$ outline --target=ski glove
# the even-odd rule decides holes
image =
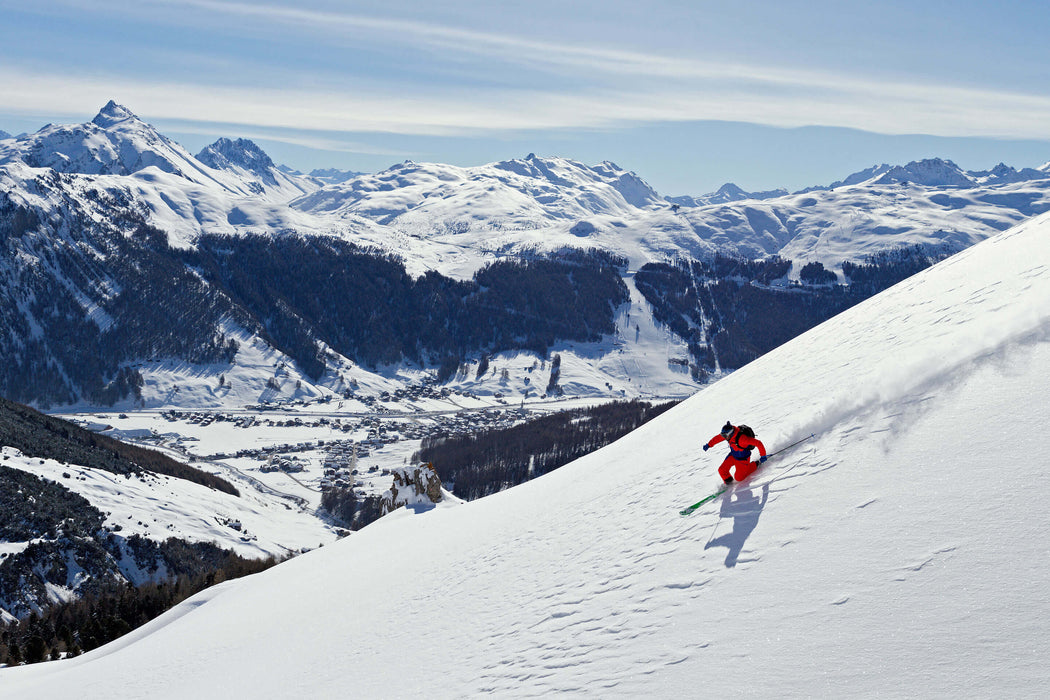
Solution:
[[[759,461],[760,463],[764,463],[767,459],[767,456],[764,456],[764,455],[760,457]]]
[[[705,443],[702,448],[705,452],[709,449],[709,445]]]

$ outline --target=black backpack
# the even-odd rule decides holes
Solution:
[[[726,439],[731,449],[735,451],[745,452],[749,454],[754,448],[751,446],[744,446],[739,443],[740,438],[746,436],[753,439],[757,437],[752,428],[746,425],[739,425],[732,435]]]

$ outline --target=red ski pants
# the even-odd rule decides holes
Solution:
[[[718,469],[718,473],[723,481],[730,476],[730,472],[731,468],[736,467],[735,472],[733,476],[736,481],[742,481],[757,469],[759,463],[744,459],[738,459],[730,455],[724,461]]]

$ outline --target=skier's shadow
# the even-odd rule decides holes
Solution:
[[[723,498],[720,511],[720,518],[733,517],[733,530],[710,541],[705,545],[705,549],[722,546],[729,548],[724,562],[727,568],[735,567],[740,553],[746,541],[756,527],[763,508],[769,497],[769,483],[763,485],[761,499],[756,495],[752,489],[739,486]]]

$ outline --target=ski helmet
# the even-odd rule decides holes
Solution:
[[[731,422],[727,421],[727,423],[722,427],[721,433],[724,437],[728,438],[732,434],[735,429]]]

